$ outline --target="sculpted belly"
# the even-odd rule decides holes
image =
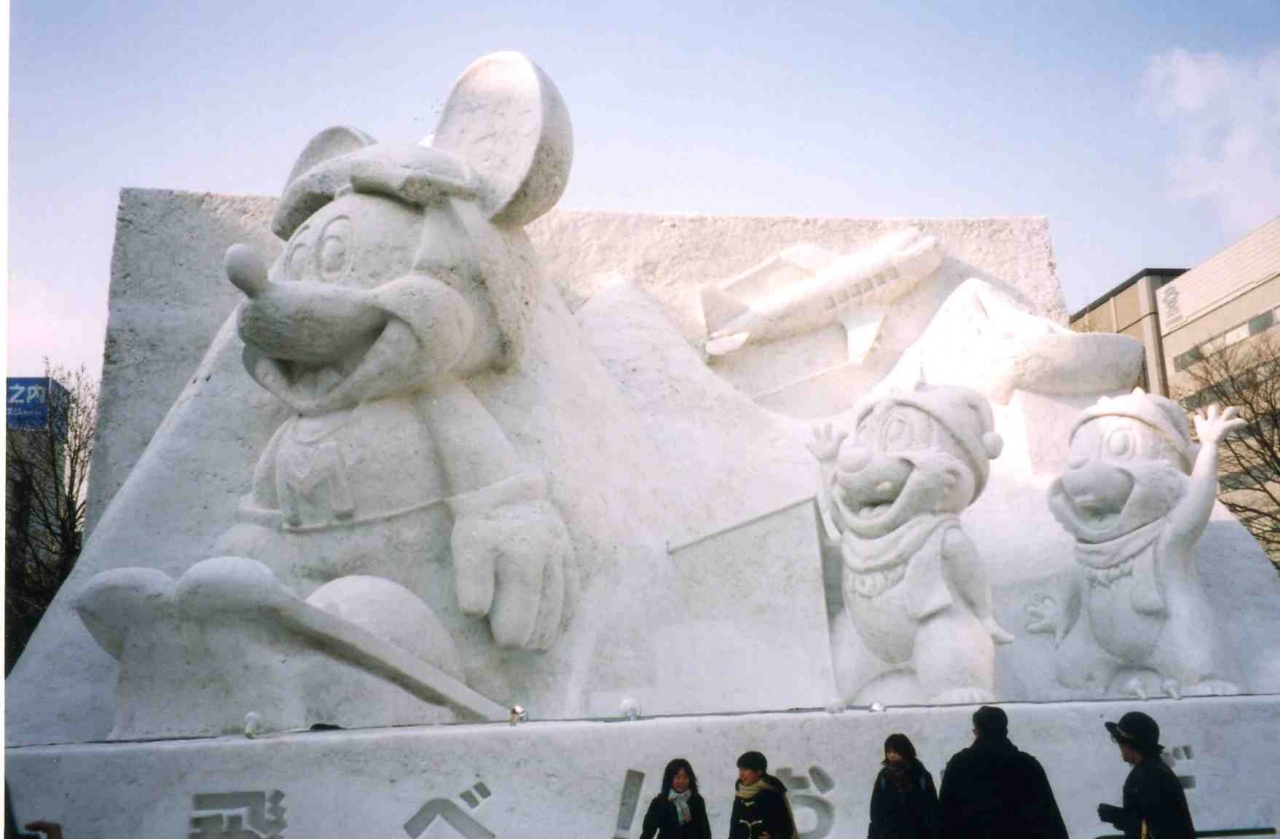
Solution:
[[[286,538],[306,559],[307,575],[323,581],[351,573],[383,574],[417,589],[420,563],[440,560],[448,548],[451,517],[444,502],[446,489],[440,464],[427,430],[408,399],[387,399],[364,404],[340,419],[328,416],[317,422],[298,419],[282,440],[276,455],[276,484]]]
[[[1109,653],[1129,663],[1140,664],[1149,659],[1164,627],[1165,616],[1145,614],[1135,611],[1132,601],[1134,579],[1131,574],[1112,580],[1107,586],[1091,581],[1088,585],[1086,600],[1091,628],[1099,645]]]
[[[844,601],[852,621],[869,650],[881,659],[894,664],[903,663],[911,659],[918,623],[910,614],[904,585],[900,585],[908,563],[904,562],[891,568],[870,572],[857,572],[846,566],[843,572]]]

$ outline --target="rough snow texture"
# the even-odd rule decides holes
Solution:
[[[222,323],[243,297],[226,279],[221,262],[228,247],[238,242],[252,244],[273,260],[283,246],[267,227],[277,202],[269,198],[137,189],[122,189],[117,212],[117,230],[111,267],[111,287],[96,440],[87,503],[87,530],[92,532],[160,423],[191,377]]]
[[[703,284],[731,276],[801,241],[846,253],[899,227],[912,226],[939,238],[949,254],[928,294],[932,307],[904,327],[907,338],[919,334],[948,293],[969,277],[986,278],[1043,317],[1065,323],[1066,313],[1053,265],[1047,220],[1041,217],[990,219],[885,219],[709,216],[554,210],[528,228],[531,244],[572,312],[597,293],[624,279],[645,293],[695,355],[706,337],[698,295]],[[281,246],[267,228],[276,200],[129,188],[122,191],[113,274],[100,436],[111,452],[94,463],[90,522],[95,523],[125,478],[217,330],[242,297],[226,280],[221,261],[228,246],[240,240],[277,253]],[[839,366],[847,353],[842,327],[835,326],[800,350],[774,342],[765,356],[803,355],[807,366]],[[839,393],[834,413],[852,404],[854,394],[889,371],[898,354],[874,362],[876,375],[858,373],[851,392],[839,381],[820,389]],[[883,329],[896,332],[897,313]],[[777,382],[786,381],[786,369],[775,376]]]
[[[840,412],[884,377],[925,328],[944,300],[965,280],[976,276],[1008,294],[1032,313],[1065,324],[1066,314],[1053,264],[1047,218],[1037,217],[974,219],[876,219],[777,217],[716,217],[680,214],[652,214],[561,210],[530,227],[530,238],[543,258],[548,277],[555,277],[570,308],[574,310],[621,277],[657,301],[662,313],[688,345],[701,348],[708,337],[700,299],[703,286],[732,278],[793,246],[805,244],[848,255],[890,234],[912,228],[935,238],[947,256],[934,275],[894,302],[880,327],[877,343],[862,364],[850,364],[845,328],[837,323],[807,334],[747,347],[714,361],[710,369],[767,407],[796,416],[817,417]]]
[[[908,221],[842,219],[730,219],[555,211],[530,230],[545,267],[524,364],[513,374],[480,374],[470,384],[524,461],[544,470],[582,565],[581,597],[563,638],[547,653],[471,657],[464,662],[468,686],[496,702],[520,702],[540,718],[612,715],[636,703],[647,713],[816,707],[835,695],[841,643],[852,631],[840,609],[839,568],[821,560],[814,506],[817,464],[807,448],[816,412],[848,428],[847,408],[895,366],[919,335],[957,335],[957,356],[1004,345],[970,341],[969,307],[942,305],[966,278],[977,277],[1024,308],[1018,324],[1035,315],[1059,322],[1063,314],[1043,219],[911,220],[909,224],[939,238],[949,255],[897,327],[887,321],[866,369],[846,366],[779,404],[753,398],[729,372],[703,359],[698,293],[704,283],[729,277],[800,241],[847,253]],[[158,432],[154,404],[118,403],[131,388],[112,382],[107,391],[102,438],[130,430],[94,480],[122,486],[91,537],[79,566],[9,681],[9,743],[80,742],[105,738],[112,727],[115,662],[93,642],[68,605],[94,572],[129,565],[157,568],[176,578],[211,552],[249,486],[255,462],[287,413],[244,374],[228,295],[215,246],[200,246],[198,272],[181,242],[203,240],[205,199],[167,193],[125,194],[125,204],[155,202],[146,230],[122,223],[117,251],[133,253],[131,239],[145,234],[153,243],[154,296],[223,317],[218,335],[173,332],[133,346],[129,366],[108,367],[108,378],[134,376],[142,388],[157,369],[181,392]],[[1101,693],[1062,685],[1055,679],[1052,638],[1025,633],[1026,607],[1076,570],[1073,539],[1054,521],[1046,502],[1049,486],[1064,465],[1073,418],[1098,395],[1003,388],[1008,382],[1057,381],[1042,369],[1021,380],[1013,367],[983,385],[1006,449],[992,464],[988,488],[961,519],[988,571],[997,622],[1020,637],[996,650],[994,694],[1000,699],[1085,699]],[[1280,692],[1280,658],[1269,652],[1280,629],[1275,575],[1247,533],[1218,509],[1197,551],[1206,589],[1250,692]],[[778,380],[848,356],[841,326],[834,333],[763,345],[749,364]],[[191,342],[211,345],[196,373],[175,371],[176,346]],[[751,689],[755,661],[773,662],[789,675],[764,690]],[[261,200],[241,223],[264,225],[270,201]],[[697,659],[671,658],[672,646],[686,640]],[[1104,377],[1108,386],[1125,377],[1120,367]]]
[[[892,708],[882,714],[859,709],[836,715],[821,712],[643,719],[632,722],[545,722],[304,733],[249,741],[241,737],[182,742],[16,748],[5,756],[18,824],[37,819],[59,822],[68,837],[167,837],[226,834],[203,832],[238,819],[258,836],[309,837],[609,837],[637,836],[648,802],[659,792],[663,768],[673,757],[688,757],[696,771],[714,836],[726,836],[738,755],[750,749],[764,752],[771,771],[787,784],[801,835],[817,839],[866,835],[869,800],[888,733],[907,733],[937,784],[949,757],[972,742],[971,708]],[[1273,697],[1170,701],[1008,705],[1010,740],[1042,762],[1071,836],[1090,837],[1115,833],[1096,819],[1097,803],[1118,804],[1128,769],[1102,725],[1139,706],[1157,720],[1172,769],[1183,778],[1191,814],[1199,831],[1280,826],[1280,800],[1274,792],[1280,740],[1280,705]]]

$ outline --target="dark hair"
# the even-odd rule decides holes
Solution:
[[[1001,737],[1007,736],[1008,726],[1007,716],[1003,710],[997,707],[989,706],[983,706],[973,713],[973,726],[980,736]]]
[[[737,760],[737,767],[740,769],[746,769],[764,774],[767,774],[767,758],[761,753],[757,751],[749,751],[742,754]]]
[[[696,776],[689,761],[684,758],[675,758],[668,763],[664,771],[661,791],[663,796],[671,793],[674,776],[683,768],[689,779],[689,789],[696,794],[698,789]]]
[[[898,733],[894,733],[889,735],[884,744],[884,750],[886,754],[892,750],[904,758],[909,762],[915,762],[917,759],[917,754],[913,745],[909,739],[905,734]],[[889,761],[887,759],[883,762],[887,765]]]

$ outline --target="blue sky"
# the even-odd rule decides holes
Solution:
[[[477,56],[499,49],[520,49],[547,70],[568,102],[575,129],[575,168],[561,206],[588,209],[859,216],[1047,215],[1067,306],[1074,310],[1143,267],[1190,267],[1280,212],[1280,5],[1276,1],[1223,3],[842,3],[825,10],[778,3],[583,3],[277,2],[273,3],[11,0],[9,373],[40,373],[42,355],[62,364],[100,366],[117,190],[132,186],[274,195],[307,138],[328,124],[353,123],[381,139],[415,140],[430,132],[454,78]]]

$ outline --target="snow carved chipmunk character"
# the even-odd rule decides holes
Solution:
[[[1195,547],[1211,515],[1217,489],[1218,446],[1223,437],[1244,424],[1233,408],[1212,407],[1194,419],[1201,446],[1193,444],[1185,413],[1174,401],[1136,389],[1128,395],[1102,399],[1084,411],[1072,430],[1068,468],[1052,485],[1048,500],[1052,513],[1076,541],[1077,570],[1064,597],[1043,596],[1027,606],[1029,631],[1055,635],[1058,681],[1071,688],[1099,684],[1113,694],[1232,694],[1240,692],[1231,675],[1236,666],[1218,628],[1219,622],[1198,578]]]
[[[820,464],[819,501],[838,531],[844,607],[864,646],[877,660],[853,675],[853,691],[864,688],[877,671],[913,670],[919,686],[918,701],[953,703],[993,700],[994,644],[1013,640],[993,619],[990,591],[981,559],[957,517],[983,491],[991,459],[999,455],[1003,440],[994,430],[990,406],[979,393],[959,387],[918,385],[912,392],[891,394],[859,407],[853,437],[819,430],[811,447]]]
[[[221,538],[217,551],[260,559],[303,595],[342,575],[369,574],[393,579],[441,609],[440,588],[453,589],[452,612],[486,617],[498,647],[545,650],[557,639],[575,582],[574,547],[542,473],[521,463],[507,435],[468,385],[469,377],[497,375],[520,364],[539,274],[522,226],[550,209],[564,189],[573,152],[567,109],[552,83],[529,60],[511,52],[482,58],[464,73],[451,95],[431,145],[380,144],[354,128],[329,128],[310,141],[292,170],[271,226],[287,245],[272,267],[245,246],[235,245],[225,258],[228,278],[247,295],[237,315],[245,368],[257,383],[283,401],[292,412],[263,451],[236,525]],[[451,556],[452,578],[432,571]]]

